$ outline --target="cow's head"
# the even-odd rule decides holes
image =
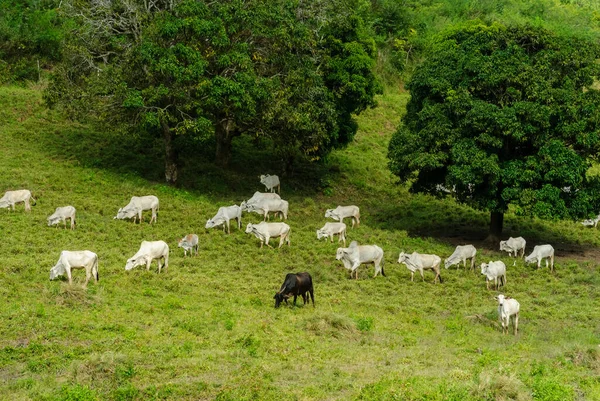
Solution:
[[[133,218],[138,214],[139,210],[136,208],[127,208],[129,209],[120,208],[118,211],[117,216],[116,214],[115,219],[129,219]]]
[[[500,241],[500,251],[506,251],[504,250],[508,251],[509,250],[506,245],[507,243],[507,241]]]
[[[328,236],[326,232],[320,229],[318,229],[317,231],[316,229],[317,237],[319,240],[323,238],[327,238],[327,236]]]
[[[454,261],[449,258],[448,258],[444,260],[444,265],[446,269],[447,269],[454,264]]]
[[[208,219],[206,223],[205,228],[207,228],[207,229],[215,227],[217,225],[215,221],[212,219]]]
[[[275,299],[275,308],[277,308],[280,306],[281,302],[286,301],[287,303],[287,298],[289,298],[282,293],[279,292],[275,294],[273,298]]]
[[[325,213],[325,217],[328,218],[332,217],[332,218],[334,217],[333,214],[334,209],[327,209]]]
[[[248,223],[248,224],[245,231],[247,233],[252,233],[254,225],[252,223]]]
[[[55,266],[51,268],[50,273],[50,280],[54,280],[57,277],[65,273],[64,265],[63,265],[61,261],[59,261]]]
[[[10,203],[8,201],[4,200],[0,200],[0,208],[8,208],[10,207]]]
[[[146,257],[144,255],[128,259],[126,263],[125,270],[128,271],[138,266],[146,264]]]
[[[488,263],[482,263],[480,267],[481,269],[481,274],[486,274],[488,270],[489,263],[493,263],[491,261]]]
[[[525,263],[533,263],[537,262],[537,258],[535,254],[534,256],[534,252],[526,257],[525,258]]]
[[[58,224],[60,221],[61,220],[60,217],[57,217],[51,216],[47,218],[48,224],[48,226],[52,226]]]
[[[406,261],[409,257],[410,256],[402,251],[401,251],[399,255],[398,262],[398,263],[402,263]]]
[[[503,306],[503,304],[506,298],[503,294],[499,294],[498,296],[495,296],[495,299],[498,301],[499,305],[499,306]]]
[[[347,252],[347,248],[341,248],[341,247],[337,249],[336,254],[336,260],[341,260]]]

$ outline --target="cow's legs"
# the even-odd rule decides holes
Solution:
[[[230,220],[226,220],[227,229],[227,233],[230,234]]]
[[[551,255],[550,259],[551,261],[551,272],[553,272],[554,262],[554,255]]]
[[[86,273],[86,278],[85,282],[83,286],[84,289],[87,288],[87,285],[91,277],[91,269],[90,269],[86,267],[85,269]]]
[[[514,321],[514,335],[517,335],[518,329],[518,314],[519,313],[515,314]]]
[[[148,258],[146,261],[146,266],[148,272],[150,269],[151,261],[152,260]]]
[[[420,272],[420,274],[422,278],[422,282],[424,282],[424,274],[423,270],[419,270]]]
[[[70,266],[65,266],[65,269],[67,274],[69,285],[72,285],[72,277],[71,270]]]

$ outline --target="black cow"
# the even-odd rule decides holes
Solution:
[[[307,292],[309,293],[314,307],[314,298],[312,278],[308,272],[303,272],[294,274],[290,273],[287,274],[279,292],[276,293],[274,297],[275,301],[275,308],[279,307],[283,300],[287,303],[287,299],[294,295],[294,306],[298,295],[301,295],[305,304],[310,301],[308,298]]]

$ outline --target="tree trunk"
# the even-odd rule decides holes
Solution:
[[[216,139],[216,148],[215,163],[222,167],[227,167],[231,156],[232,140],[234,136],[232,132],[233,125],[231,120],[227,119],[218,124],[215,131]]]
[[[178,156],[176,151],[173,145],[173,135],[169,126],[163,121],[161,121],[161,125],[163,133],[163,137],[165,145],[165,178],[167,183],[174,186],[177,182],[178,176],[178,171],[177,162]]]
[[[491,242],[495,242],[499,241],[499,239],[502,233],[503,228],[504,212],[491,212],[490,217],[490,222],[489,235],[487,239]]]

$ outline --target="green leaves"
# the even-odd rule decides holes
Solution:
[[[581,201],[593,195],[580,196],[590,184],[586,177],[591,157],[596,157],[600,148],[598,110],[591,105],[599,99],[599,92],[590,85],[600,76],[600,66],[596,61],[600,53],[597,45],[577,39],[560,37],[542,29],[530,27],[507,27],[494,24],[490,26],[472,25],[451,30],[441,37],[430,55],[408,84],[411,95],[403,125],[394,135],[389,147],[390,169],[402,179],[415,179],[412,190],[439,193],[439,185],[455,189],[454,194],[458,199],[481,209],[504,212],[512,202],[521,214],[531,214],[546,218],[563,217],[574,218],[596,213],[597,201],[590,201],[587,206]]]

